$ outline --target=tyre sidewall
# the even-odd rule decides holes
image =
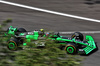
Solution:
[[[69,54],[73,54],[77,53],[77,46],[73,43],[68,43],[65,48],[65,51]],[[73,50],[71,52],[67,50],[69,49]]]
[[[12,38],[14,39],[10,39],[8,42],[7,47],[9,50],[14,50],[13,51],[18,49],[18,40],[16,38]],[[12,49],[11,49],[9,45],[12,44],[14,45],[12,46],[16,46]]]

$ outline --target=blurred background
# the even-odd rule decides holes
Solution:
[[[58,32],[62,32],[79,31],[100,31],[100,23],[93,22],[84,20],[78,19],[67,17],[51,14],[47,13],[34,10],[14,6],[2,3],[0,3],[0,24],[2,24],[4,20],[6,20],[10,18],[11,20],[12,18],[12,22],[8,24],[6,24],[8,25],[4,27],[1,29],[5,30],[10,26],[18,27],[22,27],[29,31],[33,31],[34,30],[44,28],[42,29]],[[61,12],[63,13],[75,15],[89,18],[98,19],[99,21],[100,13],[100,0],[2,0],[5,1],[12,2],[25,5],[35,7],[49,10],[54,11]],[[88,56],[80,56],[81,58],[85,58],[82,62],[81,60],[82,65],[85,66],[98,66],[100,65],[99,60],[100,62],[99,56],[100,58],[100,51],[98,50],[99,51],[95,52]],[[100,44],[100,35],[99,33],[96,33],[92,34],[88,34],[94,37],[92,38],[94,38],[96,43],[97,43],[98,48],[100,47],[99,42]]]

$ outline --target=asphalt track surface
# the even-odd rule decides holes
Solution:
[[[60,16],[52,14],[49,14],[47,13],[34,10],[32,10],[24,8],[13,6],[1,3],[0,4],[0,23],[4,20],[9,18],[13,19],[13,22],[9,24],[8,25],[5,29],[11,25],[11,26],[18,27],[23,27],[27,30],[30,31],[42,28],[47,30],[63,32],[78,31],[100,31],[100,23],[93,22],[84,20],[77,19],[68,17]],[[92,18],[100,20],[99,15],[100,17],[100,4],[92,3],[94,4],[84,4],[88,1],[86,0],[4,0],[6,1],[22,4],[35,7],[46,9],[54,11],[56,11],[64,13],[76,15],[86,17]],[[81,63],[85,64],[82,66],[100,66],[100,62],[99,64],[100,58],[100,50],[97,51],[88,56],[84,56],[87,58]],[[94,39],[97,43],[98,49],[100,46],[100,36],[99,32],[98,34],[94,33],[96,34],[87,34],[93,36]]]

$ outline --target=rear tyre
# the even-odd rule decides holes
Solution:
[[[78,32],[74,32],[76,33],[72,34],[71,38],[73,38],[83,41],[84,37],[82,33]]]
[[[65,48],[65,51],[69,54],[73,54],[77,53],[77,45],[74,43],[68,43]]]
[[[20,34],[22,32],[28,32],[23,28],[19,28],[16,33],[16,35]],[[23,43],[23,39],[19,38],[16,39],[20,40],[21,44]]]
[[[18,35],[23,32],[28,32],[23,28],[19,28],[15,33],[15,35]]]
[[[9,40],[7,46],[8,49],[14,51],[18,49],[18,43],[19,43],[17,39],[15,38],[13,38]]]
[[[24,28],[20,28],[16,31],[19,32],[27,32]]]

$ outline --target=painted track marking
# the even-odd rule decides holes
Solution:
[[[51,13],[51,14],[61,15],[61,16],[72,17],[72,18],[77,18],[77,19],[87,20],[87,21],[100,22],[100,20],[92,19],[91,18],[81,17],[81,16],[75,16],[75,15],[71,15],[71,14],[65,14],[66,13],[56,12],[56,11],[51,11],[51,10],[41,9],[41,8],[31,7],[31,6],[27,6],[22,4],[14,3],[13,2],[4,1],[0,0],[0,2],[5,4],[9,4],[9,5],[18,6],[18,7],[23,7],[23,8],[32,9],[32,10],[42,11],[42,12]],[[78,31],[82,33],[100,33],[100,31]],[[71,34],[75,32],[59,32],[60,34]],[[76,31],[75,31],[76,32]]]
[[[100,31],[74,31],[70,32],[58,32],[61,34],[73,34],[75,32],[79,32],[83,33],[88,34],[100,33]]]
[[[100,20],[89,18],[78,16],[64,13],[53,11],[39,8],[25,5],[11,2],[0,0],[1,3],[7,4],[11,5],[25,8],[33,10],[35,10],[39,11],[53,14],[62,16],[75,18],[79,19],[84,20],[95,22],[96,22],[100,23]]]

